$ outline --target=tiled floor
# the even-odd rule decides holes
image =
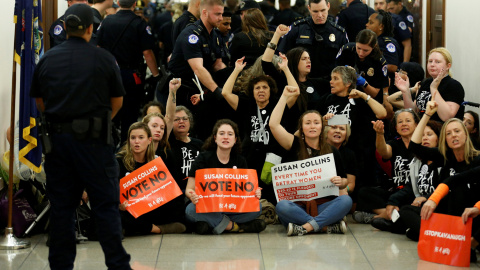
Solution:
[[[288,270],[301,269],[402,269],[459,269],[451,267],[420,261],[417,254],[416,243],[403,236],[379,231],[368,225],[357,224],[349,218],[347,235],[314,234],[298,237],[287,237],[285,229],[280,225],[269,225],[265,231],[259,234],[225,234],[220,236],[187,234],[177,235],[155,235],[125,238],[123,244],[132,257],[132,268],[137,270],[176,269],[214,270],[221,269],[236,270],[284,269]],[[17,251],[0,251],[0,270],[21,269],[48,269],[48,249],[45,245],[46,235],[37,235],[29,239],[33,247]],[[98,242],[88,242],[77,245],[77,255],[74,269],[105,269],[103,254]],[[470,265],[474,269],[480,269],[480,263]]]

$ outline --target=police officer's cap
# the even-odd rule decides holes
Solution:
[[[88,28],[93,22],[93,15],[92,8],[85,4],[74,4],[66,10],[65,15],[65,24],[67,29],[76,30],[82,30]]]
[[[247,1],[242,1],[239,6],[239,10],[237,11],[242,11],[250,9],[255,9],[253,8],[260,9],[260,5],[255,1],[249,0],[245,0]]]

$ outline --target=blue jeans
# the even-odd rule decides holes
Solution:
[[[298,225],[302,225],[307,223],[311,224],[315,232],[319,232],[324,227],[339,221],[348,213],[352,206],[352,199],[346,195],[339,196],[332,200],[317,206],[319,215],[315,217],[308,215],[304,207],[287,200],[283,200],[277,203],[276,210],[278,216],[283,225],[287,227],[290,222]]]
[[[52,136],[52,152],[45,157],[45,170],[47,178],[47,196],[51,203],[50,222],[50,232],[49,261],[51,269],[73,269],[76,252],[75,219],[75,211],[80,202],[83,191],[86,188],[97,225],[97,230],[99,241],[105,256],[105,261],[108,269],[131,269],[129,263],[130,257],[122,246],[122,230],[119,209],[119,196],[118,165],[113,153],[113,147],[97,140],[89,139],[82,141],[77,141],[72,134],[65,133],[61,134],[55,133]]]
[[[195,222],[202,221],[207,222],[213,229],[213,234],[221,234],[225,230],[231,220],[232,221],[238,223],[245,223],[251,221],[260,216],[261,212],[261,205],[259,201],[260,209],[258,212],[236,213],[225,213],[221,212],[203,213],[196,213],[196,208],[195,204],[191,203],[187,206],[186,211],[186,220],[191,222]]]

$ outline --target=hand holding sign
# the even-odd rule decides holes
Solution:
[[[333,176],[330,181],[334,184],[341,189],[345,188],[347,186],[348,182],[349,181],[345,178],[341,178],[340,176]]]
[[[189,192],[190,196],[190,200],[191,200],[193,204],[197,204],[199,200],[199,198],[197,194],[193,191],[191,191]]]
[[[261,192],[262,188],[257,188],[256,192],[255,193],[256,198],[259,199],[261,198]]]
[[[427,200],[427,201],[423,206],[421,210],[421,219],[426,220],[428,220],[434,211],[436,209],[437,205],[434,201],[430,200]]]

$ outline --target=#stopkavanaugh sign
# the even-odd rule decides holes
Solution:
[[[143,214],[153,210],[168,202],[182,194],[181,190],[160,157],[159,157],[127,175],[120,180],[120,202],[123,203],[128,200],[127,211],[130,213],[136,218]]]
[[[328,154],[294,162],[284,163],[272,167],[272,176],[273,184],[277,201],[285,200],[294,201],[307,201],[332,195],[339,196],[339,188],[329,181],[332,177],[337,175],[333,154]]]
[[[199,196],[199,200],[196,206],[196,213],[223,212],[236,212],[240,213],[249,212],[255,212],[260,210],[259,201],[255,196],[255,192],[258,187],[258,182],[256,170],[251,169],[221,169],[216,168],[212,169],[202,169],[196,171],[195,180],[195,193]]]

